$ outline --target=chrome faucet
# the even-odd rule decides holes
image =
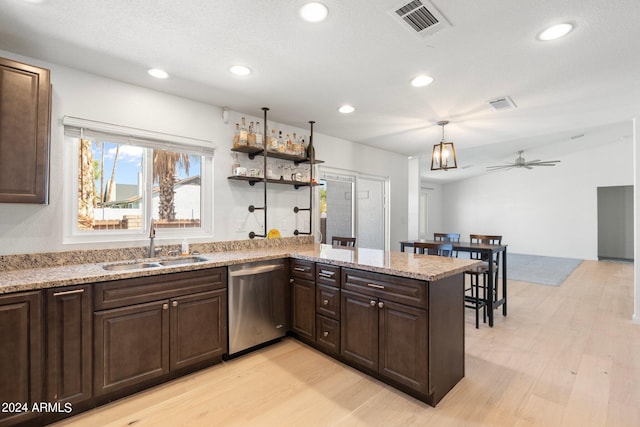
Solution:
[[[156,228],[155,221],[152,217],[150,223],[150,227],[149,240],[150,238],[148,253],[148,258],[152,258],[156,256],[162,249],[162,247],[156,248],[155,247],[154,238],[155,240]]]

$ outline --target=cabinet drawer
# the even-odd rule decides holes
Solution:
[[[333,319],[339,320],[340,308],[340,293],[339,288],[318,284],[316,287],[316,312]]]
[[[203,292],[218,289],[225,289],[227,285],[227,271],[226,267],[219,268],[167,274],[99,283],[95,285],[94,294],[94,310],[102,310],[170,298],[188,294]]]
[[[339,288],[341,279],[340,274],[340,267],[324,264],[317,263],[316,266],[316,283],[335,287]]]
[[[315,263],[310,261],[301,260],[295,259],[291,260],[290,268],[291,276],[308,280],[315,281]]]
[[[421,308],[427,308],[428,292],[428,286],[427,282],[418,280],[347,268],[342,268],[342,288],[363,294],[381,298],[388,300]]]
[[[337,356],[339,354],[340,332],[340,323],[335,320],[327,318],[321,315],[316,315],[316,330],[317,332],[316,345],[324,351],[325,353]]]

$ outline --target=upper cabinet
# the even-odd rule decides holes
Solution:
[[[49,188],[49,161],[51,86],[49,70],[6,59],[0,57],[0,203],[23,203],[48,204]]]

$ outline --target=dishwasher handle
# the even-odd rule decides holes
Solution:
[[[229,270],[229,276],[234,277],[239,277],[259,274],[266,273],[282,269],[285,267],[281,264],[276,265],[267,265],[236,270],[234,271]]]

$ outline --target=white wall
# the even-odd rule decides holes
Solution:
[[[516,253],[588,259],[597,259],[597,186],[633,185],[632,142],[629,137],[620,141],[603,141],[599,146],[558,157],[562,162],[554,167],[539,167],[531,170],[517,169],[486,174],[473,178],[445,185],[442,206],[444,228],[449,232],[458,232],[465,236],[471,233],[480,234],[501,234],[510,251]]]
[[[231,172],[232,160],[230,153],[233,132],[239,113],[231,112],[228,125],[222,121],[222,108],[215,106],[120,82],[31,58],[0,51],[0,56],[51,69],[53,90],[50,171],[50,205],[0,204],[0,255],[71,250],[87,248],[144,245],[147,241],[112,243],[63,245],[63,172],[62,145],[64,141],[62,119],[64,115],[211,141],[216,148],[214,160],[214,241],[247,239],[249,231],[261,232],[262,216],[260,212],[251,215],[246,208],[251,204],[263,206],[263,192],[260,183],[253,187],[243,182],[232,182],[226,179]],[[406,238],[407,192],[407,157],[316,133],[314,140],[317,156],[327,165],[390,177],[392,190],[391,211],[391,241]],[[288,186],[271,185],[268,194],[269,218],[268,228],[279,228],[284,236],[291,236],[296,226],[306,232],[308,219],[293,213],[293,206],[308,207],[309,192]],[[308,130],[276,125],[276,127],[308,135]],[[247,117],[248,121],[263,121],[261,117]]]

